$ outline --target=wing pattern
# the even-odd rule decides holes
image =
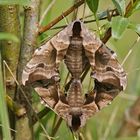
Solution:
[[[89,31],[80,20],[76,20],[69,25],[59,33],[47,42],[36,50],[31,60],[27,64],[23,72],[22,77],[22,81],[23,85],[31,84],[34,88],[40,97],[45,103],[51,109],[65,120],[70,128],[75,131],[80,127],[84,126],[87,119],[91,117],[101,109],[110,103],[121,91],[125,89],[126,85],[126,75],[121,65],[117,61],[115,53],[107,47],[97,38],[95,34]],[[67,92],[61,91],[60,87],[60,83],[59,66],[63,59],[71,75],[70,85]],[[86,94],[83,93],[81,80],[81,76],[83,72],[88,65],[90,65],[92,71],[91,76],[94,80],[94,85],[93,90]]]

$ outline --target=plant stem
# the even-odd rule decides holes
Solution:
[[[3,139],[8,140],[13,140],[11,139],[10,128],[8,114],[7,106],[6,104],[5,97],[5,93],[3,81],[2,67],[1,52],[0,53],[0,100],[1,98],[0,103],[0,116],[2,125]]]
[[[34,50],[37,43],[37,29],[38,29],[37,25],[39,16],[39,12],[40,0],[31,0],[31,4],[27,7],[25,7],[24,14],[25,12],[24,27],[23,36],[23,40],[20,52],[19,62],[17,76],[20,85],[21,84],[22,86],[22,81],[21,77],[23,69],[28,61],[30,60]],[[24,107],[26,107],[26,112],[28,113],[18,119],[17,117],[16,126],[17,131],[16,135],[15,140],[33,140],[34,138],[33,131],[32,118],[33,112],[31,107],[28,103],[29,101],[31,105],[31,88],[29,87],[23,87],[24,93],[26,93],[26,97],[28,97],[28,101],[22,93],[22,92],[18,86],[16,98],[18,103],[19,104]]]

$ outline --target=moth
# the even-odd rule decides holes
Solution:
[[[120,92],[126,88],[127,81],[125,72],[121,65],[118,62],[116,58],[116,54],[104,44],[101,41],[95,34],[87,29],[83,23],[79,20],[75,20],[64,29],[46,43],[38,48],[34,53],[30,61],[26,65],[22,75],[22,81],[23,85],[31,84],[40,97],[43,102],[51,109],[66,121],[69,127],[74,131],[78,130],[80,127],[84,126],[87,120],[101,109],[109,104]],[[61,78],[59,72],[59,66],[63,60],[67,68],[71,75],[70,85],[67,91],[62,91],[60,88],[60,84]],[[94,80],[93,90],[92,90],[87,93],[83,93],[83,89],[81,80],[81,76],[88,65],[92,69],[91,76]]]

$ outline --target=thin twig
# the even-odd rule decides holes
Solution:
[[[63,15],[63,11],[62,14],[64,18],[66,24],[68,27],[69,22],[67,18],[68,17],[65,17],[64,13]]]
[[[125,57],[122,63],[121,62],[122,67],[132,52],[135,46],[136,46],[136,42],[137,44],[140,40],[140,37],[138,35],[138,37],[133,43],[131,46],[131,48]]]
[[[55,136],[55,135],[57,132],[61,124],[63,119],[61,118],[60,117],[56,125],[53,130],[51,135],[52,137]]]
[[[41,25],[45,17],[49,11],[55,3],[56,0],[52,0],[52,1],[47,8],[42,15],[42,17],[40,18],[39,27]]]
[[[106,33],[103,39],[102,40],[105,44],[109,39],[111,36],[111,28],[109,28]],[[131,1],[130,1],[126,8],[125,18],[126,17],[127,17],[130,10],[131,10],[132,6],[132,5]],[[133,1],[135,2],[136,0]]]
[[[9,128],[9,130],[15,132],[16,133],[18,131],[11,128]],[[4,127],[3,130],[5,128],[1,123],[0,126],[0,127]]]
[[[76,8],[75,10],[74,8],[73,14],[72,21],[76,20],[78,12],[78,8]],[[78,0],[74,0],[74,4],[77,4],[75,3],[80,1],[79,0],[77,1]]]
[[[117,16],[118,16],[118,14],[116,10],[117,9],[112,9],[114,10],[109,10],[109,12],[112,12],[112,17]],[[103,16],[99,14],[98,16],[99,20],[104,20],[108,19],[108,16],[107,15],[103,17]],[[65,28],[66,26],[67,25],[62,25],[60,26],[59,26],[51,28],[51,30]],[[94,19],[92,20],[88,20],[82,22],[85,24],[95,22],[97,21]],[[87,18],[92,16],[94,15],[89,15],[85,17],[84,18]],[[83,17],[82,18],[79,20],[83,20]]]
[[[50,112],[50,109],[45,107],[44,109],[37,113],[38,118],[41,119],[42,118]],[[32,124],[34,125],[38,120],[36,117],[34,118],[33,119]]]
[[[118,106],[117,106],[112,113],[110,118],[106,129],[102,139],[100,140],[107,140],[107,138],[111,129],[111,127],[115,119],[116,115],[118,111]]]
[[[84,0],[82,0],[76,3],[76,4],[71,7],[66,11],[55,19],[50,23],[47,25],[43,27],[40,27],[39,32],[39,34],[41,34],[46,31],[48,30],[57,23],[61,20],[72,12],[78,7],[82,5],[84,2]]]

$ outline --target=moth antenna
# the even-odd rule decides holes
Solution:
[[[62,11],[62,15],[65,21],[66,25],[69,25],[69,23],[68,19],[63,13]]]

